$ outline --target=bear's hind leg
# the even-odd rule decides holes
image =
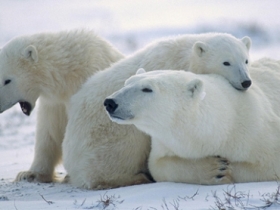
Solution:
[[[98,190],[111,189],[121,187],[136,185],[152,183],[154,181],[150,179],[145,175],[146,174],[140,173],[139,174],[128,177],[125,178],[127,179],[122,180],[120,179],[114,180],[110,182],[99,182],[97,186],[92,187],[92,189]],[[121,177],[124,178],[126,177]]]

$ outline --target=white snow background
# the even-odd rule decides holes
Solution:
[[[240,38],[246,35],[252,37],[253,45],[251,52],[252,61],[266,56],[280,60],[280,0],[237,0],[233,1],[219,0],[146,0],[131,1],[117,0],[0,0],[0,47],[15,36],[46,31],[57,31],[78,28],[85,28],[93,30],[110,41],[125,54],[129,54],[144,46],[157,38],[187,33],[218,32],[225,32],[230,33]],[[278,183],[274,182],[250,183],[215,186],[206,186],[175,183],[158,183],[120,188],[116,189],[101,191],[78,189],[67,184],[53,183],[48,184],[34,183],[12,183],[18,172],[29,169],[33,158],[35,135],[36,109],[29,118],[22,114],[20,109],[18,105],[0,115],[0,210],[53,209],[106,209],[135,210],[228,209],[280,209],[280,204],[278,204],[279,190]],[[57,170],[62,176],[66,173],[61,165]]]

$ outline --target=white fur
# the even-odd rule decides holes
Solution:
[[[231,82],[233,86],[240,89],[240,83],[245,79],[249,79],[248,70],[245,62],[248,57],[248,51],[250,47],[250,40],[247,36],[241,40],[227,34],[223,34],[209,33],[211,34],[193,35],[186,35],[158,41],[137,52],[133,55],[115,64],[111,67],[92,76],[71,99],[71,105],[69,113],[69,119],[63,143],[63,163],[69,175],[71,183],[78,187],[93,188],[108,188],[150,182],[143,173],[147,172],[146,163],[150,147],[150,138],[146,135],[130,125],[120,125],[111,122],[104,110],[103,103],[106,97],[122,87],[125,80],[134,74],[140,68],[144,68],[148,71],[156,69],[176,69],[191,70],[198,73],[215,73],[223,75]],[[203,44],[204,48],[196,48],[194,44],[198,41]],[[222,65],[224,61],[232,62],[230,67]],[[213,161],[211,159],[208,164],[211,165]]]
[[[18,173],[17,181],[24,180],[46,182],[53,181],[54,169],[60,160],[62,155],[61,146],[67,121],[66,110],[70,98],[80,87],[83,82],[96,71],[103,69],[124,57],[107,42],[90,31],[81,30],[79,31],[74,31],[54,33],[43,33],[27,36],[16,37],[6,44],[0,52],[0,112],[5,111],[16,103],[24,101],[30,103],[32,111],[38,98],[40,99],[37,122],[36,135],[35,156],[33,162],[29,171]],[[9,84],[5,84],[8,80],[10,80]],[[24,112],[28,109],[22,108]]]
[[[278,180],[280,176],[280,167],[279,163],[280,153],[280,98],[280,62],[265,58],[253,63],[250,72],[254,83],[250,89],[245,92],[238,91],[232,88],[225,79],[217,75],[197,75],[182,71],[167,71],[154,75],[147,73],[136,75],[129,79],[121,90],[109,97],[119,105],[113,114],[121,118],[129,124],[133,124],[152,137],[152,148],[149,160],[149,168],[156,181],[178,181],[189,182],[189,178],[182,171],[189,159],[198,159],[218,155],[225,157],[231,162],[232,171],[231,175],[234,182],[246,182]],[[154,92],[141,92],[142,87],[149,87]],[[202,102],[200,98],[205,90],[207,95]],[[126,121],[127,113],[134,116]]]

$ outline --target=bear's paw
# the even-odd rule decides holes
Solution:
[[[15,182],[25,181],[30,182],[37,182],[46,183],[53,182],[53,176],[49,174],[41,174],[37,172],[28,171],[24,171],[19,173],[18,172],[17,178],[16,176]]]

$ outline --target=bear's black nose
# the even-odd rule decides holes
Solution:
[[[117,105],[113,99],[106,99],[104,102],[104,107],[105,105],[106,109],[109,113],[112,113],[117,109],[118,105],[118,103]]]
[[[250,87],[252,82],[250,81],[252,80],[245,80],[247,81],[243,81],[241,84],[243,88],[249,88]]]

